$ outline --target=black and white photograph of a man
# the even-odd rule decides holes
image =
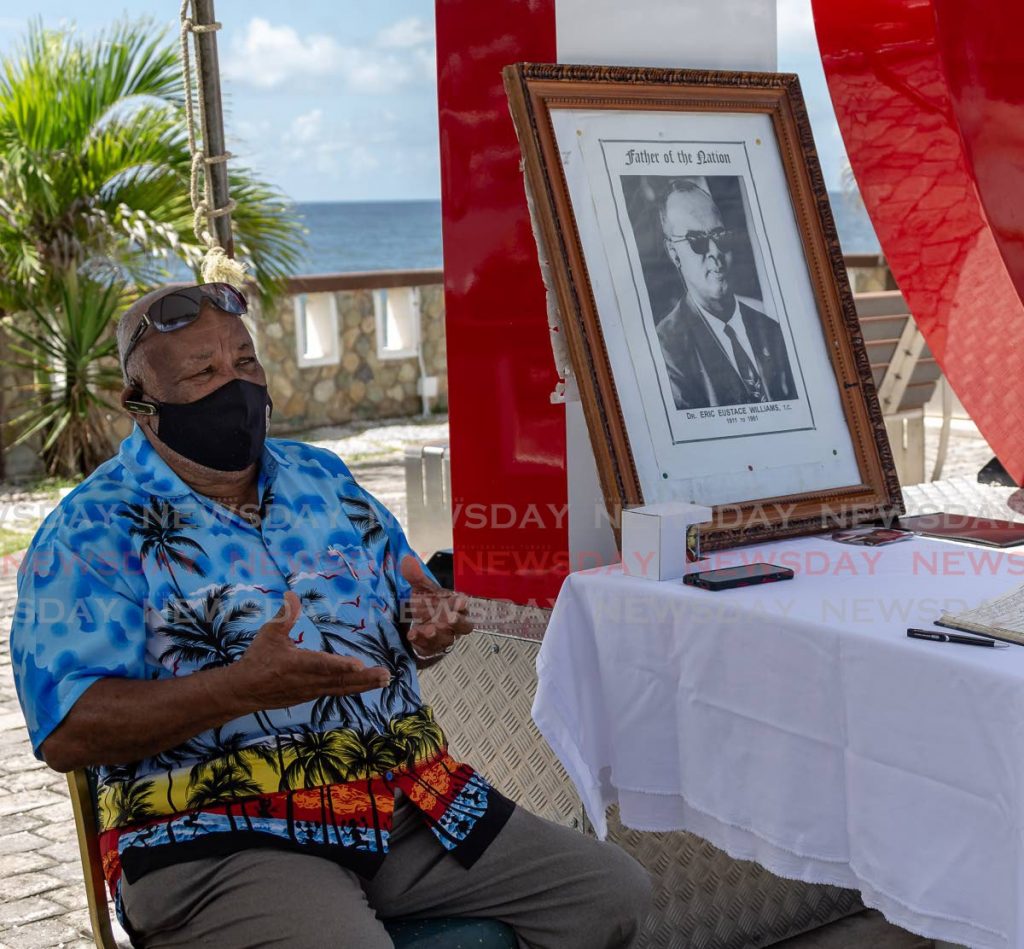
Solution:
[[[744,207],[740,176],[658,178],[649,176],[622,176],[622,185],[676,408],[682,410],[792,400],[798,397],[784,337],[777,321],[765,312]]]

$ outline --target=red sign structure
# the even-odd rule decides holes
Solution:
[[[1012,477],[1024,481],[1024,303],[1024,191],[1020,187],[1024,132],[1024,80],[1020,65],[1020,37],[1024,31],[1024,6],[1015,0],[868,0],[856,3],[813,0],[815,23],[830,91],[858,185],[891,269],[927,342],[954,390]]]
[[[453,518],[456,586],[469,594],[549,605],[568,571],[565,407],[548,401],[557,379],[548,336],[545,297],[526,201],[518,146],[501,78],[503,66],[521,60],[555,61],[555,0],[483,3],[478,0],[447,0],[436,4],[436,15]]]

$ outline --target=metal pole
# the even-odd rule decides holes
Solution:
[[[204,150],[207,156],[216,156],[225,153],[225,147],[216,32],[210,31],[196,34],[200,51],[201,89],[200,93],[203,97],[205,121],[202,131]],[[227,205],[229,198],[228,172],[226,163],[222,162],[207,166],[206,173],[209,177],[210,199],[213,208],[221,208]],[[230,213],[213,219],[213,226],[219,242],[229,256],[234,257],[234,251]],[[196,25],[208,25],[215,22],[214,5],[213,0],[193,0]]]

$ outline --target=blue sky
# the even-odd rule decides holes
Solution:
[[[295,200],[379,200],[439,197],[436,89],[432,0],[301,0],[289,3],[248,0],[218,0],[215,11],[225,27],[218,36],[225,101],[228,110],[227,145],[239,157]],[[839,188],[845,159],[817,55],[808,0],[779,0],[779,69],[800,72],[829,188]],[[122,14],[149,17],[176,33],[178,0],[130,0],[85,4],[62,0],[35,0],[28,9],[50,27],[73,21],[78,31],[88,35]],[[7,1],[0,8],[0,54],[9,51],[26,30],[29,15],[10,16],[16,5]]]

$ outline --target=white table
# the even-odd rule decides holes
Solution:
[[[1024,582],[1024,554],[919,539],[876,550],[836,544],[827,538],[803,538],[720,555],[718,566],[736,565],[744,557],[796,567],[796,580],[717,593],[625,576],[615,567],[574,574],[563,585],[539,654],[534,720],[570,774],[599,835],[605,836],[605,807],[618,802],[624,825],[643,830],[688,830],[741,859],[753,859],[781,876],[856,888],[891,921],[928,937],[990,949],[1024,948],[1024,647],[992,649],[909,640],[906,626],[929,626],[942,610],[958,611]]]

